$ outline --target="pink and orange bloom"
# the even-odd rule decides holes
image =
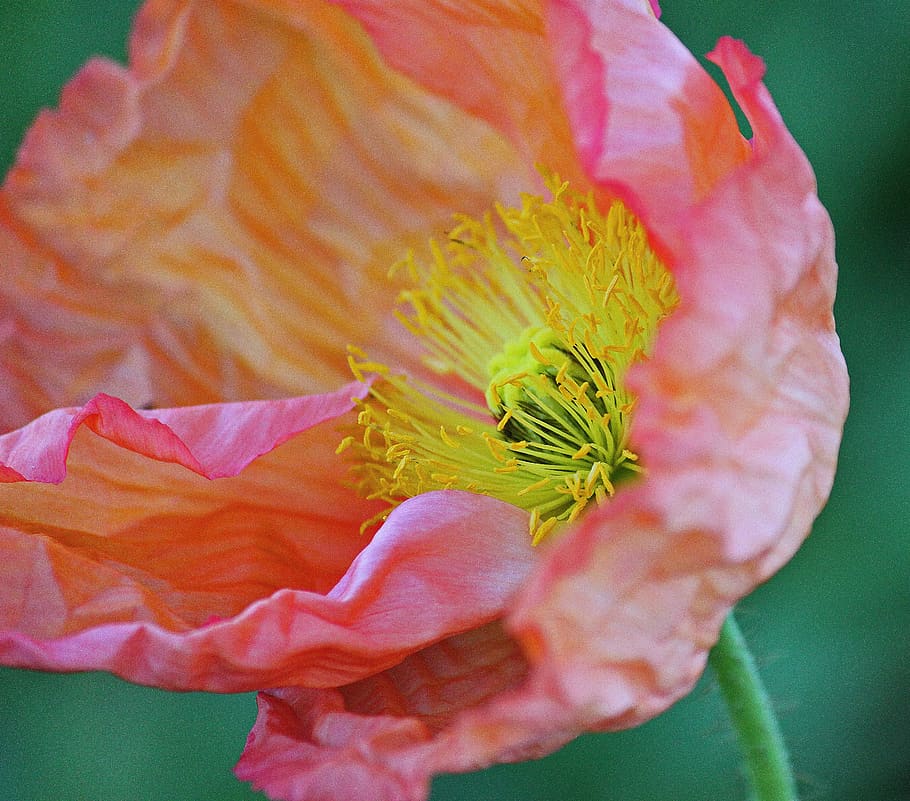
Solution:
[[[836,273],[831,222],[817,198],[812,170],[784,126],[762,82],[764,65],[739,42],[722,38],[712,54],[753,128],[745,140],[722,92],[642,0],[555,0],[540,3],[241,0],[149,0],[136,19],[129,69],[94,60],[65,88],[59,110],[38,117],[0,194],[2,434],[0,438],[0,663],[54,670],[107,670],[132,681],[172,689],[260,691],[259,716],[236,771],[275,799],[422,799],[433,775],[544,755],[582,732],[628,727],[656,715],[691,689],[731,605],[787,562],[807,534],[831,487],[847,400],[847,377],[832,318]],[[644,470],[613,488],[609,479],[537,546],[528,533],[534,510],[442,479],[387,506],[383,493],[357,493],[339,443],[380,393],[385,377],[348,363],[349,349],[454,396],[472,398],[470,381],[426,366],[424,343],[401,328],[393,313],[404,284],[387,272],[405,254],[447,239],[455,212],[479,219],[498,202],[517,207],[520,192],[547,195],[537,164],[566,180],[605,212],[619,200],[638,218],[679,296],[661,307],[659,326],[618,382],[632,394],[621,452]]]

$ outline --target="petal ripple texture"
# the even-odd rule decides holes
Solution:
[[[709,57],[721,68],[754,133],[745,140],[722,92],[643,0],[551,0],[547,2],[341,0],[337,2],[149,0],[135,21],[129,68],[92,60],[64,90],[59,108],[37,118],[0,193],[0,255],[7,278],[0,287],[0,481],[0,662],[54,670],[108,670],[133,681],[174,689],[259,690],[259,715],[236,772],[274,798],[288,801],[425,799],[433,775],[544,755],[582,732],[630,727],[659,713],[692,688],[731,606],[785,564],[806,537],[831,488],[849,392],[832,313],[836,279],[833,234],[811,170],[763,86],[764,64],[740,42],[724,38]],[[659,329],[652,356],[628,375],[638,401],[630,441],[648,472],[547,544],[530,547],[527,513],[501,501],[466,493],[432,492],[406,501],[377,529],[359,530],[381,507],[354,494],[335,448],[370,386],[349,381],[346,345],[366,347],[374,358],[426,378],[418,351],[390,314],[400,287],[385,276],[390,262],[447,230],[454,212],[473,214],[543,188],[534,164],[542,164],[606,204],[619,197],[639,216],[677,284],[681,304]]]

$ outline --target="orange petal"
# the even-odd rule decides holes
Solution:
[[[178,631],[238,613],[248,604],[286,586],[323,591],[333,586],[366,541],[357,532],[362,521],[376,509],[341,487],[346,469],[333,452],[339,436],[328,422],[352,409],[351,395],[362,395],[363,386],[351,385],[331,395],[137,413],[117,399],[101,395],[82,409],[53,411],[22,429],[0,437],[0,463],[7,483],[1,486],[0,541],[9,576],[0,589],[2,628],[15,628],[27,637],[56,638],[100,624],[147,621]],[[310,465],[307,481],[302,486],[300,464]]]
[[[533,0],[512,5],[488,0],[469,0],[455,4],[441,0],[406,0],[394,3],[383,0],[343,0],[338,3],[362,23],[389,65],[434,93],[449,100],[504,133],[528,164],[542,163],[569,179],[583,181],[558,85],[547,59],[542,57],[547,46],[542,4]],[[288,1],[270,3],[287,7]],[[529,185],[520,188],[528,192]]]
[[[386,668],[438,639],[481,625],[501,615],[506,601],[526,577],[532,558],[525,513],[497,500],[456,493],[432,493],[399,507],[370,541],[357,532],[379,508],[344,489],[345,464],[333,454],[338,434],[325,423],[300,431],[351,406],[349,389],[324,397],[159,411],[154,420],[131,411],[120,402],[103,397],[79,413],[52,413],[24,430],[3,436],[14,470],[56,478],[68,443],[67,474],[59,486],[23,482],[4,485],[0,546],[10,577],[1,590],[0,659],[4,664],[58,670],[107,670],[134,681],[167,688],[242,691],[287,683],[318,687],[345,684]],[[250,462],[266,439],[281,446]],[[475,524],[478,513],[496,527],[493,534]],[[75,422],[65,427],[53,422],[61,416]],[[230,476],[213,482],[197,474]],[[38,436],[42,440],[37,451],[27,446]]]
[[[129,71],[99,59],[92,62],[64,89],[59,111],[42,113],[30,132],[0,195],[0,255],[7,278],[0,289],[3,426],[14,427],[60,404],[83,402],[101,389],[136,404],[163,406],[321,391],[348,380],[345,344],[369,345],[375,357],[407,363],[413,358],[390,321],[395,289],[385,278],[386,269],[408,246],[444,229],[455,210],[477,213],[527,180],[531,168],[518,160],[514,146],[486,123],[387,68],[357,23],[339,9],[313,4],[255,10],[235,3],[162,1],[147,3],[137,19]]]

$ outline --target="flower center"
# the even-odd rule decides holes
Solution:
[[[338,447],[353,456],[355,477],[363,494],[395,504],[432,489],[457,489],[490,495],[528,509],[535,543],[564,521],[573,522],[591,502],[602,505],[615,493],[617,484],[643,470],[629,447],[629,430],[635,401],[624,385],[629,366],[648,356],[659,322],[675,309],[678,299],[672,277],[650,249],[643,226],[619,201],[602,214],[591,196],[581,195],[552,179],[548,184],[553,200],[526,195],[520,208],[497,207],[497,222],[491,214],[481,220],[461,217],[445,243],[430,242],[430,258],[423,265],[411,253],[392,269],[408,272],[413,287],[403,292],[397,317],[424,344],[425,362],[441,379],[431,384],[399,376],[352,347],[350,362],[356,377],[372,371],[382,375],[361,407],[358,432],[352,432]]]

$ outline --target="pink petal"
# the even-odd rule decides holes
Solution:
[[[387,269],[408,247],[444,230],[456,210],[478,213],[534,174],[498,131],[385,67],[358,25],[341,11],[318,4],[259,4],[148,2],[137,18],[129,70],[99,59],[89,63],[63,91],[59,110],[40,114],[0,194],[0,257],[6,279],[0,289],[0,411],[0,430],[17,427],[51,408],[86,401],[101,390],[137,405],[167,406],[324,391],[350,379],[344,346],[368,343],[375,357],[413,362],[412,350],[390,322],[396,289],[386,278]]]
[[[57,410],[46,414],[19,430],[0,436],[0,468],[15,481],[23,480],[59,484],[65,479],[67,454],[80,426],[84,425],[102,437],[134,452],[155,460],[179,464],[209,479],[237,475],[256,458],[272,450],[302,431],[345,414],[353,408],[352,397],[364,398],[369,387],[352,383],[331,394],[262,402],[241,402],[147,412],[134,410],[121,400],[107,395],[98,395],[82,408]]]
[[[364,801],[422,799],[427,796],[431,774],[482,768],[492,763],[542,757],[578,734],[577,713],[540,684],[524,681],[528,666],[516,643],[504,634],[499,624],[492,624],[425,649],[390,671],[340,689],[315,690],[291,688],[259,694],[259,715],[235,772],[272,797],[291,801],[319,801],[337,798],[340,790]]]
[[[721,91],[682,44],[656,18],[647,4],[630,0],[551,0],[547,7],[548,45],[563,91],[588,175],[596,182],[623,198],[649,225],[658,241],[662,241],[664,219],[704,197],[714,185],[747,157],[748,149],[738,130],[732,110]],[[580,41],[580,30],[587,32],[586,41]]]
[[[325,592],[336,583],[368,540],[357,533],[361,523],[378,509],[341,487],[347,470],[334,453],[339,436],[332,425],[321,425],[352,409],[351,395],[362,395],[366,387],[353,384],[329,396],[136,413],[114,398],[98,397],[84,409],[52,412],[22,430],[0,437],[0,460],[6,479],[19,482],[1,485],[0,552],[7,569],[0,590],[0,626],[4,640],[44,641],[49,653],[33,663],[62,668],[79,668],[78,658],[103,668],[106,652],[79,654],[71,665],[55,662],[57,638],[107,624],[148,622],[181,633],[216,619],[230,617],[280,588],[293,587]],[[15,664],[30,664],[28,655],[5,650]],[[200,476],[230,476],[212,482]],[[310,465],[304,481],[299,466]]]
[[[295,688],[277,694],[261,693],[258,698],[259,715],[236,771],[237,775],[272,798],[287,801],[331,801],[340,795],[370,801],[374,799],[395,799],[399,801],[418,801],[427,797],[430,786],[425,772],[417,770],[415,776],[405,775],[397,766],[387,767],[387,751],[403,746],[417,749],[427,738],[427,732],[416,719],[391,716],[357,716],[345,712],[343,699],[337,690],[314,690]]]
[[[259,694],[259,716],[237,768],[238,775],[274,797],[292,800],[337,798],[339,789],[365,801],[376,798],[417,799],[426,797],[428,782],[427,759],[443,760],[446,750],[461,753],[493,746],[494,740],[455,743],[444,735],[442,741],[434,741],[433,733],[441,730],[464,708],[480,704],[521,681],[527,666],[515,642],[504,635],[499,624],[491,624],[428,647],[392,669],[339,690],[289,689]]]
[[[424,495],[397,509],[369,543],[356,532],[376,507],[340,489],[345,468],[318,433],[332,429],[322,425],[251,464],[239,477],[209,484],[172,465],[135,458],[139,452],[170,460],[187,445],[167,434],[129,439],[137,428],[115,427],[120,444],[138,450],[125,453],[88,433],[72,439],[67,480],[52,495],[39,485],[7,485],[2,537],[5,561],[21,580],[4,588],[0,659],[4,664],[59,670],[105,669],[136,682],[170,688],[239,691],[284,684],[331,686],[347,683],[394,665],[410,653],[452,633],[476,627],[496,617],[527,574],[532,556],[525,513],[505,503],[452,492]],[[475,525],[479,512],[496,527],[493,533]],[[333,588],[324,591],[325,579],[331,569],[338,570]],[[176,448],[157,447],[165,439],[180,443]],[[142,508],[122,508],[128,499]]]

